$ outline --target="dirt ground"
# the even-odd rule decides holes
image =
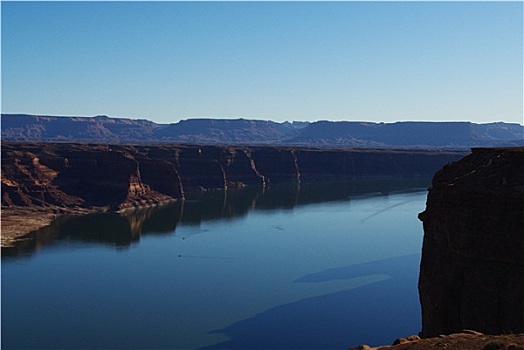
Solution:
[[[465,333],[460,333],[448,335],[443,335],[435,338],[419,339],[414,336],[406,338],[402,338],[395,341],[396,345],[374,347],[370,347],[366,345],[362,345],[350,348],[350,350],[428,350],[426,349],[438,350],[524,350],[524,334],[496,335],[484,335],[480,333],[472,331],[465,331]]]

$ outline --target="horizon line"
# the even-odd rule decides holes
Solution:
[[[162,123],[154,121],[154,120],[141,117],[134,117],[112,116],[105,114],[98,114],[89,116],[85,115],[62,115],[44,114],[22,113],[10,113],[2,112],[0,116],[8,115],[12,116],[19,115],[39,117],[75,118],[95,118],[106,117],[111,119],[134,120],[148,121],[160,125],[164,125],[177,124],[184,121],[197,120],[209,120],[232,121],[239,120],[256,121],[271,122],[280,124],[287,123],[306,123],[311,124],[321,122],[330,122],[334,123],[341,122],[366,123],[373,124],[384,124],[407,123],[458,123],[487,124],[494,124],[498,123],[513,124],[524,126],[524,123],[512,122],[501,120],[495,120],[481,123],[468,120],[398,120],[389,122],[383,121],[376,121],[352,119],[337,120],[329,119],[319,119],[312,121],[290,119],[292,120],[276,121],[271,119],[243,117],[245,116],[228,118],[220,117],[200,117],[180,118],[176,121],[168,123]]]

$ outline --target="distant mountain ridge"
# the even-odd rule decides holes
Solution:
[[[179,123],[167,125],[157,132],[156,136],[163,140],[169,141],[174,140],[181,142],[194,143],[217,143],[221,144],[225,143],[242,144],[264,144],[286,140],[293,137],[299,136],[299,129],[303,127],[289,122],[283,123],[279,123],[270,121],[237,119],[234,120],[200,119],[181,120]]]
[[[518,124],[502,123],[477,124],[469,122],[405,122],[383,123],[347,122],[330,122],[320,121],[309,125],[300,135],[292,140],[293,144],[317,146],[330,145],[347,146],[404,147],[408,146],[427,147],[464,148],[484,146],[518,146],[524,143],[524,126]]]
[[[438,148],[468,149],[472,147],[509,146],[524,146],[524,126],[517,124],[499,122],[497,123],[479,124],[468,122],[407,122],[385,123],[343,121],[295,122],[285,122],[281,123],[264,120],[232,119],[191,119],[169,124],[160,124],[144,119],[113,118],[106,116],[83,117],[43,116],[20,114],[1,114],[1,136],[3,141],[65,142],[140,143],[173,143],[211,145],[271,145],[331,148]]]

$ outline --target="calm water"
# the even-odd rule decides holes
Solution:
[[[275,186],[265,191],[250,189],[194,194],[184,202],[122,215],[111,214],[62,219],[33,239],[24,242],[14,249],[2,249],[2,348],[162,348],[247,349],[260,348],[283,349],[343,349],[362,343],[374,345],[391,343],[397,337],[415,334],[420,330],[420,312],[417,290],[417,282],[422,236],[422,226],[416,214],[424,209],[428,179],[420,180],[369,180],[296,186]]]

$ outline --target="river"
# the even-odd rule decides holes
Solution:
[[[343,349],[363,343],[371,345],[390,344],[395,338],[419,333],[421,324],[417,285],[423,230],[417,214],[424,210],[429,179],[384,179],[276,186],[264,189],[248,188],[190,194],[183,202],[131,212],[60,218],[51,226],[13,248],[2,250],[2,349],[78,348],[261,349]]]

